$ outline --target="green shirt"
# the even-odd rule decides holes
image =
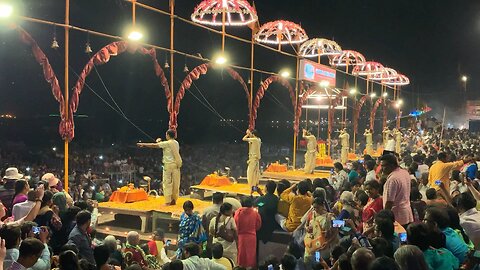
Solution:
[[[459,262],[457,258],[448,250],[444,248],[437,249],[429,248],[423,252],[425,260],[430,270],[435,270],[440,269],[444,270],[457,269],[459,268]]]

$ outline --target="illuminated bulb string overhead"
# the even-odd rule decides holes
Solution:
[[[301,46],[298,55],[305,57],[314,57],[326,55],[332,56],[335,55],[339,55],[342,53],[342,49],[336,42],[327,39],[319,38],[314,38],[303,43]]]
[[[308,37],[304,29],[299,25],[289,21],[278,20],[278,21],[269,22],[262,25],[257,33],[254,37],[257,42],[267,44],[281,45],[290,44],[299,44],[305,42],[308,38]]]
[[[356,65],[352,71],[352,74],[358,76],[380,76],[383,72],[384,74],[384,66],[377,62],[370,61],[363,63],[363,65]]]
[[[382,70],[384,71],[380,74],[376,74],[371,76],[370,78],[371,80],[380,81],[392,80],[396,78],[397,78],[398,74],[397,71],[391,68],[386,67]]]
[[[330,59],[330,65],[339,67],[363,65],[366,61],[365,57],[360,53],[356,51],[350,50],[343,50],[340,55],[336,55]]]
[[[249,24],[258,20],[257,11],[245,0],[204,0],[194,10],[191,16],[192,21],[203,25],[220,26],[224,25],[223,24],[222,18],[225,13],[225,25],[230,26],[244,26]]]

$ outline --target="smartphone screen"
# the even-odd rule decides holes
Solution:
[[[360,237],[358,240],[361,246],[367,248],[371,249],[372,247],[369,241],[366,237]]]
[[[271,264],[269,264],[267,269],[270,270],[274,270],[274,266]]]
[[[258,187],[257,189],[257,186],[253,186],[252,189],[252,191],[257,191]]]
[[[340,228],[344,226],[345,226],[345,221],[343,220],[332,220],[332,227],[336,228]]]
[[[316,262],[320,262],[321,256],[320,251],[316,251],[315,254],[315,260]]]
[[[435,185],[440,186],[442,182],[441,180],[436,180],[435,183]]]
[[[36,226],[33,226],[32,228],[32,232],[36,235],[38,235],[40,232],[41,228]]]
[[[399,234],[400,240],[402,243],[406,243],[407,241],[407,233],[401,233]]]

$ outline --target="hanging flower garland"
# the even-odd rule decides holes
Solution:
[[[19,35],[21,41],[26,44],[30,46],[34,57],[38,64],[42,66],[44,78],[50,84],[52,93],[55,99],[59,104],[59,113],[61,121],[59,127],[59,132],[63,140],[64,139],[68,138],[70,133],[72,129],[72,125],[70,121],[66,121],[65,104],[64,97],[60,87],[59,82],[54,71],[50,64],[48,59],[44,52],[42,51],[36,42],[28,32],[19,26],[14,26]]]
[[[256,122],[258,107],[259,109],[261,99],[263,98],[267,90],[272,83],[277,82],[279,83],[286,88],[289,92],[293,108],[294,108],[295,111],[296,105],[295,107],[296,102],[295,93],[293,88],[291,84],[285,79],[281,77],[276,75],[273,75],[269,77],[264,81],[263,81],[256,94],[252,109],[252,113],[251,113],[249,126],[250,130],[255,128],[255,120]]]

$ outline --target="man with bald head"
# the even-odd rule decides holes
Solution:
[[[143,252],[139,246],[140,240],[140,235],[135,231],[130,231],[127,235],[127,241],[125,249],[123,256],[125,258],[125,262],[127,266],[129,266],[133,264],[137,264],[143,268],[144,269],[149,267],[148,263],[145,257]]]
[[[355,270],[368,270],[368,269],[371,264],[375,259],[375,256],[371,250],[366,248],[359,248],[352,254],[351,261],[352,269]]]

